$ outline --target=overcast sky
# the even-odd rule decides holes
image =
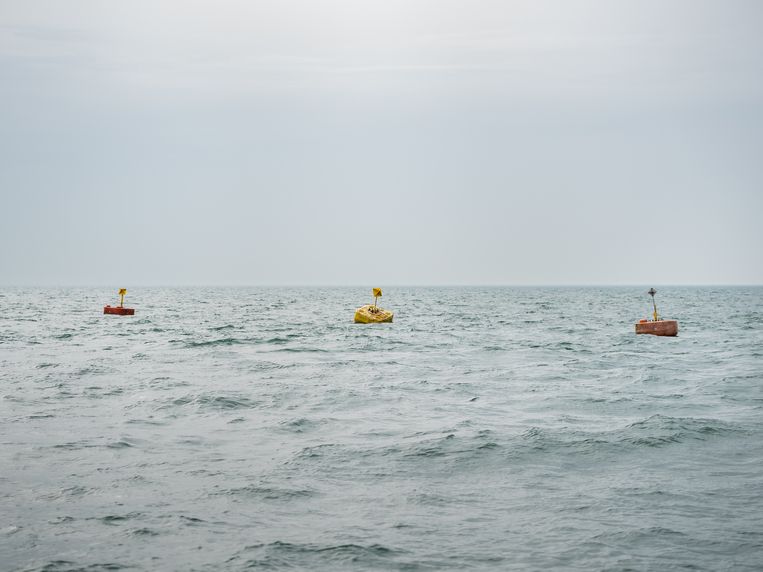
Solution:
[[[70,1],[0,0],[0,285],[346,284],[376,286],[408,284],[598,284],[763,283],[763,1],[639,0],[488,1],[410,0]]]

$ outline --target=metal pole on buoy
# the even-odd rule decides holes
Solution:
[[[655,297],[656,291],[654,288],[650,288],[648,292],[649,295],[651,295],[653,303],[653,308],[654,310],[653,315],[654,321],[658,321],[658,313],[657,311]]]
[[[379,288],[373,288],[373,294],[375,299],[374,306],[376,309],[377,305],[378,297],[382,297],[382,290]]]
[[[125,288],[121,288],[119,291],[120,299],[120,307],[123,307],[124,301],[124,296],[126,295],[127,291]]]

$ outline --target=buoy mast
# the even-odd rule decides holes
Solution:
[[[654,308],[653,317],[654,321],[658,321],[659,320],[658,313],[657,311],[655,297],[656,291],[652,286],[648,292],[649,295],[651,295],[653,303],[653,310]]]

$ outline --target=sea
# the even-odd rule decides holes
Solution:
[[[118,303],[117,288],[0,288],[0,571],[19,571],[418,570],[750,571],[763,569],[763,287],[684,287],[656,285],[659,313],[680,322],[677,338],[635,335],[634,323],[652,313],[648,287],[395,287],[375,284],[365,287],[129,288],[125,304],[136,309],[134,317],[102,315],[103,305]],[[392,324],[353,324],[354,308],[373,301],[370,286],[384,287],[379,305],[396,313]]]

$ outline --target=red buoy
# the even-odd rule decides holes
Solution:
[[[661,318],[658,314],[654,297],[657,291],[651,287],[647,293],[652,297],[653,303],[653,320],[643,319],[639,320],[635,325],[635,330],[636,334],[649,334],[659,336],[677,336],[678,330],[678,322],[675,320],[666,320]]]
[[[635,328],[636,334],[650,334],[660,336],[676,336],[678,332],[678,322],[675,320],[667,320],[662,319],[655,321],[641,320],[635,324]]]
[[[119,290],[120,301],[120,305],[115,307],[109,306],[111,305],[106,305],[103,310],[103,314],[122,315],[134,315],[136,311],[132,308],[125,308],[123,305],[124,301],[124,297],[127,292],[127,290],[123,288]]]
[[[114,307],[109,305],[105,305],[103,311],[104,314],[125,315],[134,315],[136,311],[132,308],[127,308],[118,306]]]

